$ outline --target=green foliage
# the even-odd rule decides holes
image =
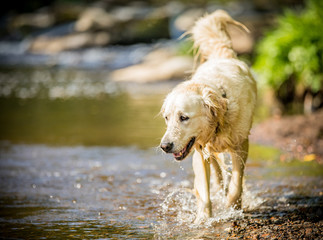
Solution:
[[[267,33],[265,37],[259,44],[257,48],[257,55],[254,66],[255,71],[258,73],[261,81],[278,90],[283,83],[291,78],[296,81],[294,85],[309,89],[315,93],[321,89],[323,80],[323,1],[319,0],[313,0],[308,2],[306,9],[301,13],[290,11],[286,11],[284,15],[278,19],[278,24],[277,28]]]
[[[193,42],[192,40],[188,38],[189,39],[184,39],[180,41],[177,51],[178,54],[180,55],[189,56],[193,57],[195,53],[194,47],[193,46]]]

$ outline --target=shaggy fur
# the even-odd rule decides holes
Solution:
[[[214,178],[217,190],[222,187],[221,160],[218,154],[222,152],[230,152],[233,165],[232,174],[227,193],[227,206],[241,207],[242,181],[245,163],[248,155],[248,137],[251,126],[256,100],[256,83],[252,76],[248,67],[245,63],[237,59],[236,54],[232,48],[231,40],[226,29],[227,24],[233,24],[247,30],[245,26],[231,18],[225,11],[218,10],[213,13],[205,16],[198,20],[190,32],[197,48],[201,63],[190,80],[179,84],[166,98],[162,108],[162,112],[167,124],[167,130],[161,141],[161,148],[168,153],[173,153],[176,160],[183,160],[194,148],[193,163],[193,169],[195,174],[194,187],[194,192],[197,198],[197,216],[195,222],[199,223],[204,219],[212,216],[210,197],[210,177]],[[215,176],[210,176],[210,168],[215,169]]]

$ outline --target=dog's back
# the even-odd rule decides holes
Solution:
[[[191,34],[194,41],[194,46],[199,49],[197,56],[200,57],[202,64],[196,70],[192,77],[192,80],[209,86],[214,89],[221,89],[224,93],[228,101],[228,106],[227,120],[231,129],[235,136],[230,136],[238,141],[244,139],[249,135],[249,131],[251,127],[253,114],[256,102],[256,83],[247,64],[239,60],[236,53],[232,47],[232,42],[227,30],[227,24],[233,24],[247,31],[249,31],[244,25],[234,20],[224,10],[218,10],[210,14],[205,16],[197,21],[191,31]]]

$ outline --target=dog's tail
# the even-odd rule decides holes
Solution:
[[[232,44],[231,39],[227,31],[227,24],[232,24],[238,26],[242,28],[247,32],[249,32],[248,28],[241,23],[236,21],[226,12],[222,10],[218,10],[210,14],[209,14],[199,19],[195,24],[190,32],[193,38],[194,42],[194,47],[199,50],[197,54],[202,62],[208,59],[213,58],[236,58],[236,53],[232,48]]]

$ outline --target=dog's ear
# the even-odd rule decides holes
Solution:
[[[205,106],[207,110],[207,113],[209,116],[211,122],[212,120],[211,124],[217,124],[220,128],[223,126],[224,122],[224,116],[227,110],[227,101],[224,97],[217,93],[212,89],[208,87],[207,87],[202,90],[202,98],[204,102],[204,106]]]
[[[171,93],[169,93],[165,98],[162,105],[160,112],[161,115],[162,113],[162,116],[165,112],[167,103],[168,103]]]

